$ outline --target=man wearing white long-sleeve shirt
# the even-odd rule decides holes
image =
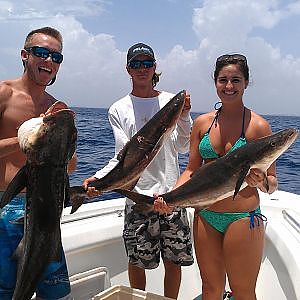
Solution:
[[[145,290],[146,282],[145,269],[153,269],[158,267],[161,255],[165,266],[164,291],[165,296],[176,299],[178,294],[181,280],[181,266],[193,264],[191,235],[185,209],[176,209],[170,215],[160,215],[156,212],[144,213],[137,213],[132,210],[133,201],[126,199],[125,216],[123,235],[126,250],[129,260],[128,268],[130,285],[134,288]],[[87,188],[88,183],[104,176],[118,163],[117,154],[137,131],[146,123],[175,95],[170,93],[153,89],[159,81],[160,74],[155,73],[156,63],[154,53],[151,47],[142,43],[138,43],[129,48],[127,55],[127,70],[132,79],[133,87],[131,93],[120,99],[111,106],[108,113],[110,123],[113,130],[115,141],[115,155],[104,168],[100,170],[92,177],[85,180],[83,186]],[[165,141],[161,150],[143,173],[134,190],[140,193],[149,195],[165,193],[173,188],[180,174],[178,159],[178,153],[186,153],[189,149],[189,141],[192,122],[190,115],[190,96],[186,95],[184,108],[176,127],[169,138]],[[98,191],[93,188],[88,188],[89,197],[99,195]]]

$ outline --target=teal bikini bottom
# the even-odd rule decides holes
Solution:
[[[263,221],[267,221],[267,219],[263,214],[262,216],[260,208],[259,206],[256,210],[249,212],[216,212],[205,209],[202,210],[198,212],[199,216],[200,216],[210,225],[218,231],[224,234],[228,226],[235,221],[239,220],[240,219],[249,217],[250,219],[250,229],[254,228],[255,224],[260,225],[260,220]]]

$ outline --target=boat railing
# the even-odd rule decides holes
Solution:
[[[98,217],[105,215],[111,214],[115,214],[119,217],[122,217],[123,215],[123,209],[119,208],[120,209],[117,208],[113,209],[100,209],[93,211],[88,211],[80,212],[75,215],[64,215],[62,219],[62,224],[64,224],[80,220],[88,219]]]
[[[284,210],[286,209],[282,210],[282,214],[284,219],[300,234],[300,215],[296,214],[297,213],[289,210]]]

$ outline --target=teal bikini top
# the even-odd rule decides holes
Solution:
[[[217,112],[215,117],[207,132],[204,135],[199,144],[199,152],[203,159],[216,159],[220,157],[221,156],[217,153],[216,153],[212,146],[209,136],[209,134],[213,124],[216,122],[221,109],[221,107]],[[227,153],[229,153],[238,148],[245,145],[247,142],[244,131],[245,110],[245,106],[244,108],[243,115],[242,130],[240,138],[239,138]]]

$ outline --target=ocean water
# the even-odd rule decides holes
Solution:
[[[70,185],[81,185],[84,179],[94,175],[96,171],[106,165],[109,160],[114,154],[114,139],[107,115],[107,109],[99,108],[73,108],[76,113],[76,124],[78,131],[77,153],[78,159],[77,169],[74,173],[70,175]],[[277,168],[277,173],[279,185],[279,189],[285,191],[300,194],[300,137],[295,142],[286,152],[281,155],[276,164]],[[270,122],[273,132],[286,128],[293,127],[299,127],[300,121],[300,117],[292,116],[263,116]],[[115,193],[106,193],[93,200],[95,201],[107,200],[120,196]],[[184,170],[188,161],[188,154],[184,154],[179,157],[181,170]],[[193,120],[200,113],[192,113]]]

